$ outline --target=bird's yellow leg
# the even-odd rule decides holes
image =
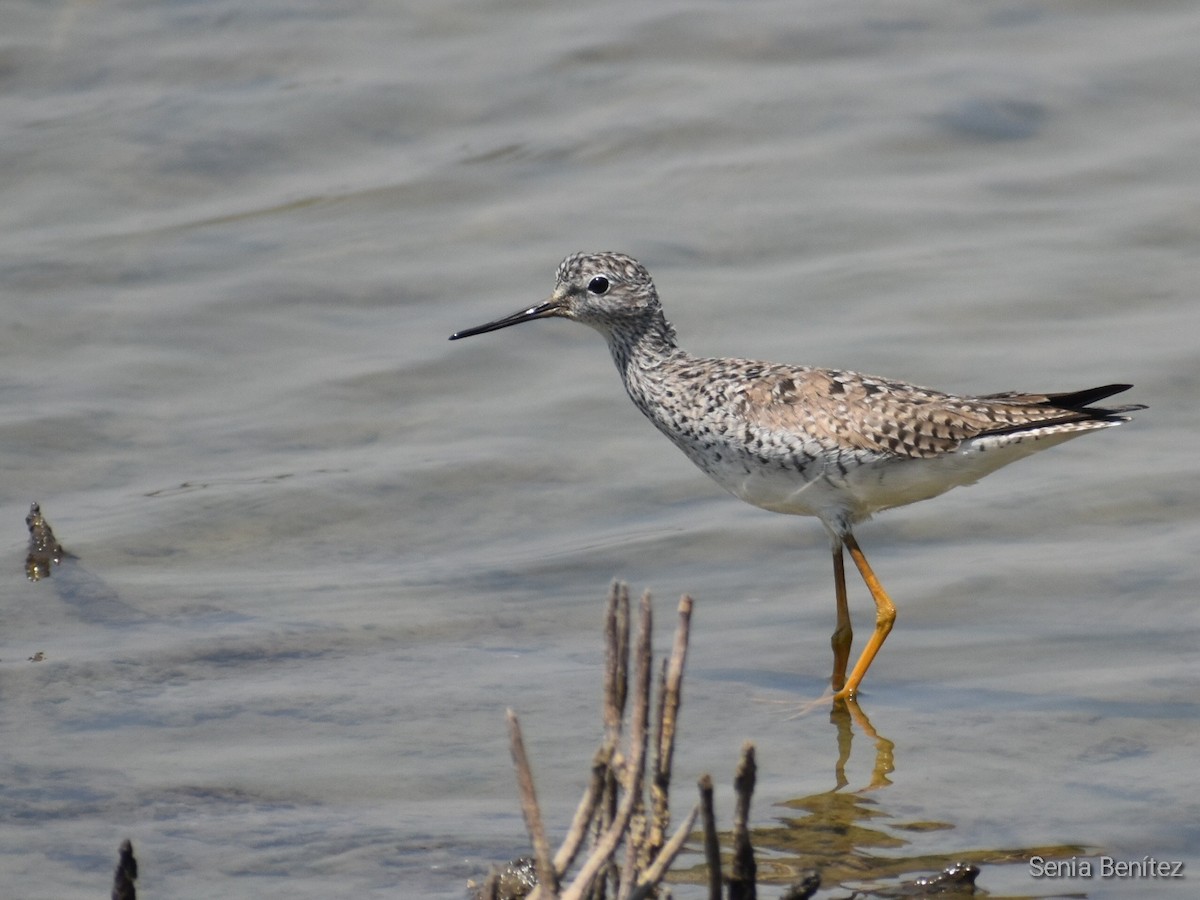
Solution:
[[[853,699],[857,694],[859,685],[890,632],[893,626],[896,615],[895,606],[877,578],[852,534],[847,533],[843,538],[845,544],[874,600],[877,612],[875,629],[843,687],[834,694],[834,698]]]
[[[848,609],[843,550],[842,541],[836,540],[833,549],[833,560],[836,596],[836,609],[837,615],[836,626],[831,638],[831,644],[833,652],[833,665],[831,684],[833,691],[841,691],[846,682],[846,674],[853,635],[851,622]]]

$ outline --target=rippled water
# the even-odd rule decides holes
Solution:
[[[743,740],[759,747],[758,828],[788,821],[802,860],[819,852],[803,829],[864,824],[820,860],[828,879],[890,877],[956,857],[986,858],[979,884],[994,895],[1185,896],[1188,883],[1032,879],[1024,857],[1033,847],[1200,862],[1194,783],[1200,622],[1195,442],[1200,374],[1196,196],[1200,11],[1186,3],[555,4],[459,2],[6,3],[0,53],[2,355],[0,520],[10,536],[0,660],[0,878],[14,896],[95,897],[105,891],[121,838],[133,839],[147,897],[461,896],[466,879],[525,848],[502,712],[519,709],[551,828],[560,832],[583,785],[597,734],[602,599],[613,576],[656,592],[664,645],[675,596],[697,599],[676,774],[678,797],[706,770],[727,787]],[[446,335],[542,299],[562,255],[580,249],[624,249],[649,265],[684,345],[698,353],[844,366],[966,392],[1070,389],[1128,379],[1149,409],[1132,425],[1069,444],[934,502],[885,515],[858,535],[900,609],[898,625],[864,687],[865,726],[787,712],[823,689],[834,613],[827,543],[817,523],[767,514],[722,495],[629,405],[596,335],[565,322],[544,322],[451,345]],[[23,578],[24,516],[36,499],[71,557],[38,584]],[[869,598],[851,587],[860,640],[872,622]],[[839,734],[853,745],[838,788]]]

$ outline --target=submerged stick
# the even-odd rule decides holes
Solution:
[[[560,881],[572,863],[588,833],[589,826],[596,814],[598,806],[603,798],[615,749],[607,742],[598,750],[593,760],[592,778],[579,805],[563,843],[554,857],[553,864],[557,876]]]
[[[136,900],[136,889],[134,883],[138,877],[138,865],[133,853],[132,843],[128,838],[120,843],[118,864],[114,872],[113,884],[111,894],[112,900]]]
[[[625,794],[621,799],[614,819],[599,837],[591,853],[570,885],[562,894],[562,900],[581,900],[593,879],[612,858],[624,837],[641,793],[638,789],[644,776],[646,751],[650,685],[652,613],[649,592],[642,596],[640,608],[640,621],[635,663],[634,703],[630,731],[630,758],[626,764],[624,778]]]
[[[532,773],[524,746],[518,719],[514,711],[510,709],[506,711],[510,738],[510,748],[517,775],[523,814],[534,852],[539,885],[552,896],[557,893],[558,880],[552,860],[538,803]]]
[[[606,654],[603,716],[606,734],[615,742],[620,733],[624,715],[627,691],[630,618],[630,608],[628,586],[620,582],[614,582],[609,591],[606,621]]]
[[[687,596],[681,598],[672,652],[655,679],[652,650],[653,615],[651,594],[645,591],[639,603],[636,641],[631,645],[631,617],[627,586],[616,581],[609,590],[605,631],[606,648],[602,708],[604,738],[593,759],[591,775],[561,846],[552,857],[519,722],[512,709],[507,714],[512,757],[516,768],[523,813],[535,856],[523,869],[531,877],[535,869],[537,880],[528,900],[645,900],[660,891],[663,878],[683,847],[704,807],[706,827],[715,847],[710,778],[706,806],[694,807],[670,836],[669,793],[693,601]],[[563,883],[589,835],[592,843],[568,886]],[[491,877],[475,897],[485,900],[498,892],[499,880]],[[659,686],[651,729],[652,681]],[[620,867],[614,860],[623,843],[626,853]],[[716,858],[716,881],[719,898],[720,860]],[[626,705],[633,706],[626,722]]]
[[[729,900],[756,900],[756,864],[750,839],[748,825],[751,800],[755,785],[756,775],[755,748],[748,741],[744,746],[734,782],[736,798],[733,827],[733,841],[734,849],[729,882]]]
[[[669,793],[678,716],[682,695],[682,681],[690,632],[690,623],[693,604],[691,597],[684,595],[678,604],[678,619],[671,656],[664,664],[659,684],[659,700],[657,722],[654,773],[650,786],[651,808],[649,835],[646,848],[647,862],[655,856],[662,847],[670,824]]]
[[[689,813],[671,838],[662,848],[651,865],[644,870],[635,889],[630,894],[630,900],[643,900],[654,892],[664,877],[669,867],[683,847],[699,813],[699,806],[695,806]]]
[[[699,788],[701,799],[702,821],[704,836],[704,853],[709,876],[709,900],[721,900],[722,877],[720,851],[715,817],[713,781],[711,775],[706,773],[699,779]]]

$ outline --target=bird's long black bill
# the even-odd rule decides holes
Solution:
[[[557,302],[551,300],[500,319],[475,327],[456,332],[449,336],[451,341],[497,330],[525,322],[558,314],[561,307]]]

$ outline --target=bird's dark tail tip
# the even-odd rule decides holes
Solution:
[[[1096,407],[1091,405],[1099,401],[1131,389],[1133,384],[1110,384],[1083,390],[1047,395],[1046,405],[1087,414],[1097,418],[1119,418],[1125,414],[1148,408],[1143,404],[1133,404],[1116,407]]]

